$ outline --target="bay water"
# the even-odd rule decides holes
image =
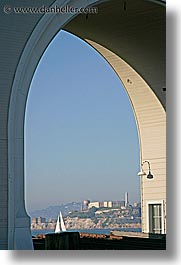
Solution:
[[[87,229],[83,230],[75,230],[71,229],[73,230],[67,230],[67,232],[79,232],[98,234],[103,234],[108,235],[111,233],[109,232],[115,230],[113,229],[93,229],[85,230]],[[39,234],[45,234],[54,233],[54,230],[31,230],[32,236],[35,236]],[[133,232],[141,232],[141,228],[118,228],[120,229],[115,229],[116,231]]]

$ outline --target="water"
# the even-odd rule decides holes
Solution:
[[[112,232],[114,229],[92,229],[88,230],[84,229],[86,230],[67,230],[67,232],[81,232],[97,234],[102,234],[109,235],[111,230]],[[32,230],[31,233],[32,231],[32,236],[35,236],[39,234],[45,234],[54,233],[54,230]],[[117,229],[114,230],[118,231],[131,232],[141,232],[141,228],[121,228]]]

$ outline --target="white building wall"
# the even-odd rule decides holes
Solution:
[[[164,231],[166,231],[166,114],[161,104],[151,89],[141,77],[125,62],[119,57],[100,45],[89,40],[87,40],[91,45],[103,55],[113,68],[120,78],[127,92],[131,102],[137,123],[140,142],[140,162],[147,160],[151,163],[151,171],[154,176],[151,180],[144,177],[141,178],[141,192],[142,214],[142,231],[147,233],[147,222],[148,222],[146,213],[147,211],[146,207],[147,201],[154,200],[154,201],[163,199],[164,205],[164,220],[165,218],[164,226],[165,224]],[[147,163],[144,167],[145,172],[148,172]]]

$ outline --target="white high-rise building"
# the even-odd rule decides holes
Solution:
[[[125,192],[125,207],[128,207],[129,206],[128,193],[129,192]]]

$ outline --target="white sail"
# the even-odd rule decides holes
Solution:
[[[61,232],[60,227],[60,218],[58,214],[58,216],[55,230],[55,233],[60,233]]]
[[[55,233],[58,233],[66,231],[65,225],[63,219],[61,212],[60,213],[58,216],[55,230]]]
[[[61,229],[62,231],[66,231],[65,225],[63,219],[61,212],[60,213],[60,219],[61,223],[60,221]]]

